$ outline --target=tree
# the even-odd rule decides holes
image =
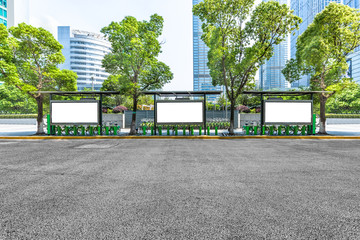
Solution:
[[[8,85],[4,84],[0,86],[0,113],[6,113],[27,114],[36,113],[36,104],[35,100],[31,98],[25,93],[20,90],[14,86],[12,85]]]
[[[208,65],[214,86],[221,85],[225,86],[227,96],[231,104],[230,126],[229,133],[234,135],[234,112],[236,100],[249,82],[252,82],[259,67],[261,65],[273,55],[273,47],[286,39],[289,33],[298,28],[301,19],[293,14],[285,3],[282,5],[277,2],[272,1],[260,3],[252,12],[254,5],[254,0],[206,0],[194,6],[193,13],[199,17],[203,23],[202,28],[204,33],[201,38],[209,48],[208,57]]]
[[[36,28],[21,22],[17,27],[11,27],[9,30],[11,37],[3,26],[0,29],[1,43],[4,47],[4,51],[6,56],[3,60],[7,66],[1,66],[2,75],[1,77],[7,84],[15,86],[36,100],[38,116],[37,117],[37,134],[44,134],[43,123],[43,109],[44,95],[38,91],[57,90],[76,90],[76,82],[77,76],[74,72],[67,70],[58,70],[57,65],[63,63],[65,59],[61,52],[62,46],[53,36],[50,32],[42,28]],[[7,55],[10,48],[11,55]]]
[[[309,25],[303,34],[299,36],[296,46],[296,58],[289,61],[283,70],[283,74],[290,83],[299,80],[301,75],[306,74],[310,75],[310,86],[312,90],[322,90],[320,91],[333,90],[334,85],[337,89],[340,85],[343,89],[350,84],[349,79],[343,77],[348,70],[347,57],[360,43],[360,14],[358,10],[345,5],[332,2],[321,12],[315,16],[313,23]],[[326,102],[335,92],[330,93],[322,93],[319,95],[320,107],[320,128],[319,133],[326,134],[325,124],[326,120],[325,114],[326,110]]]
[[[150,21],[139,21],[135,18],[130,16],[126,17],[120,22],[112,22],[109,26],[105,27],[101,30],[112,44],[112,51],[103,58],[103,65],[108,72],[115,76],[110,80],[112,86],[120,90],[124,94],[132,97],[133,101],[132,108],[133,113],[132,118],[130,133],[132,135],[136,134],[136,113],[138,101],[142,91],[160,89],[174,77],[167,65],[157,60],[158,55],[161,51],[161,46],[157,38],[161,35],[163,27],[163,18],[156,14],[150,16]]]
[[[341,91],[336,91],[336,92],[332,97],[328,99],[327,104],[327,113],[359,113],[360,111],[360,85],[354,82],[350,82],[347,87],[343,89],[343,87],[341,86],[336,87],[341,89]]]

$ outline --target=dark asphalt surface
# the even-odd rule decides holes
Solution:
[[[360,141],[344,140],[263,140],[246,139],[234,140],[58,140],[26,141],[0,140],[0,239],[360,239]]]

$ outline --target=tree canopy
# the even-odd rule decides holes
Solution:
[[[334,90],[333,86],[337,86],[337,91],[339,86],[346,87],[350,81],[344,76],[348,69],[347,58],[350,53],[360,44],[360,13],[358,10],[342,4],[331,2],[324,10],[315,16],[314,20],[303,33],[298,38],[296,46],[296,58],[289,61],[283,71],[284,75],[289,82],[297,81],[304,74],[310,75],[310,86],[312,90]],[[320,94],[320,133],[326,133],[325,124],[325,107],[327,99],[335,93],[324,93]]]
[[[162,33],[163,25],[163,18],[156,14],[150,16],[150,21],[138,21],[135,17],[127,16],[120,22],[112,22],[109,26],[105,27],[101,30],[112,44],[112,51],[103,58],[103,65],[108,73],[113,74],[104,83],[108,90],[119,90],[124,94],[133,98],[133,113],[130,134],[136,134],[136,126],[135,126],[137,103],[142,91],[160,89],[174,77],[168,66],[164,63],[158,60],[157,58],[161,51],[161,44],[158,39]]]
[[[8,33],[5,27],[0,27],[0,38],[2,47],[1,54],[1,78],[6,84],[15,86],[36,100],[38,108],[38,115],[37,119],[38,125],[37,134],[44,134],[43,125],[43,107],[44,95],[35,92],[50,90],[65,90],[72,91],[76,90],[76,82],[77,76],[74,72],[67,70],[58,70],[57,65],[63,63],[65,59],[61,52],[62,46],[54,37],[50,32],[42,28],[38,28],[22,23],[15,27],[11,27]]]
[[[201,38],[209,48],[208,57],[208,65],[212,79],[214,85],[224,85],[225,87],[227,96],[231,103],[231,119],[230,134],[233,134],[235,102],[247,84],[253,80],[257,71],[261,65],[273,55],[273,47],[286,39],[289,33],[298,28],[301,19],[293,14],[286,4],[280,4],[274,1],[262,2],[254,8],[254,0],[205,0],[194,6],[193,11],[194,15],[198,16],[203,23],[202,28],[204,33]]]

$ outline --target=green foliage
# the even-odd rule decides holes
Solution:
[[[208,57],[208,65],[213,82],[213,85],[225,85],[227,96],[231,103],[231,109],[234,109],[236,100],[249,83],[253,83],[255,75],[260,66],[273,55],[273,47],[286,39],[289,33],[298,28],[301,19],[293,14],[285,3],[282,5],[275,1],[263,2],[253,10],[254,4],[254,0],[206,0],[194,6],[193,11],[194,15],[198,16],[204,23],[202,27],[204,33],[201,37],[209,48]],[[233,134],[234,118],[233,111],[231,111],[231,120],[230,134]]]
[[[142,91],[160,89],[174,77],[167,65],[157,60],[157,58],[161,51],[161,46],[157,38],[162,34],[163,24],[163,18],[156,14],[150,16],[150,21],[139,21],[135,18],[130,16],[125,17],[121,22],[112,22],[109,26],[105,27],[101,30],[108,38],[112,45],[112,52],[106,55],[103,61],[103,65],[107,71],[113,75],[104,82],[104,89],[118,91],[127,96],[131,96],[133,100],[132,109],[136,112],[138,99]],[[136,115],[134,113],[130,134],[135,134],[135,121]]]
[[[35,100],[25,93],[24,93],[13,85],[5,85],[5,84],[0,86],[0,113],[15,113],[19,114],[20,113],[27,114],[32,113],[36,113],[36,104]]]
[[[59,90],[76,90],[76,74],[68,70],[64,70],[60,71],[56,65],[63,63],[65,59],[61,52],[62,46],[53,36],[50,32],[42,28],[38,28],[22,23],[15,27],[11,27],[8,34],[7,30],[2,27],[0,29],[0,37],[2,48],[1,69],[2,73],[0,79],[9,85],[15,86],[36,100],[38,107],[38,128],[37,133],[40,134],[44,133],[43,126],[43,106],[44,96],[36,91]],[[8,54],[10,49],[11,55]]]
[[[360,13],[358,10],[342,4],[331,2],[323,11],[315,16],[313,23],[309,25],[305,32],[298,38],[296,48],[296,59],[288,62],[283,72],[284,75],[289,82],[297,81],[300,75],[309,74],[311,78],[310,85],[312,90],[333,91],[332,93],[323,93],[319,95],[320,107],[320,132],[325,134],[325,123],[326,119],[325,114],[325,106],[328,98],[334,94],[334,87],[338,91],[349,85],[349,80],[343,77],[348,69],[346,58],[356,47],[360,45]]]
[[[359,113],[360,111],[360,86],[357,84],[352,82],[351,84],[341,91],[337,91],[331,98],[330,97],[327,103],[327,112],[332,113]]]
[[[0,119],[25,119],[23,118],[29,119],[27,118],[32,119],[37,118],[37,114],[0,114]]]
[[[360,118],[360,114],[334,114],[330,113],[325,115],[327,116],[325,117],[330,118]]]

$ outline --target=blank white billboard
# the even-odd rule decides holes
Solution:
[[[311,124],[312,122],[312,101],[265,101],[265,118],[264,120],[265,124]]]
[[[203,102],[157,102],[156,108],[157,114],[157,124],[174,123],[203,123]]]
[[[67,102],[51,102],[51,123],[54,124],[99,124],[99,101],[69,101]]]

